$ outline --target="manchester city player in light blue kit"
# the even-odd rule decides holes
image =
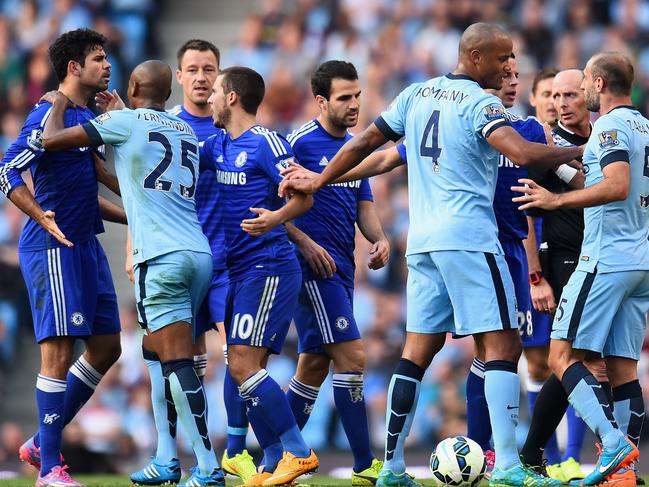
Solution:
[[[287,396],[298,425],[301,429],[307,422],[322,383],[328,374],[331,361],[334,367],[333,384],[334,400],[354,457],[351,485],[373,485],[383,464],[372,455],[363,389],[365,354],[353,312],[354,275],[355,271],[354,256],[356,225],[372,244],[368,266],[373,269],[381,268],[387,263],[390,247],[375,210],[369,180],[361,180],[331,185],[322,189],[310,210],[287,226],[290,238],[299,248],[298,257],[302,267],[302,287],[295,320],[299,341],[299,358],[296,372],[289,385]],[[347,128],[356,126],[359,113],[361,92],[356,69],[350,62],[328,61],[319,66],[311,78],[311,89],[320,110],[318,117],[292,132],[287,138],[300,165],[320,173],[344,143],[352,137]]]
[[[53,108],[44,131],[43,142],[46,149],[57,150],[79,146],[109,144],[115,147],[115,165],[132,237],[136,303],[140,322],[147,331],[154,351],[160,357],[163,373],[168,384],[178,416],[189,438],[199,465],[181,486],[192,487],[224,485],[224,479],[209,438],[205,421],[206,401],[203,387],[194,369],[192,349],[194,318],[211,282],[212,260],[210,247],[198,221],[194,198],[198,168],[198,142],[194,132],[187,123],[164,111],[165,102],[171,91],[171,69],[161,61],[146,61],[135,68],[129,81],[128,96],[132,109],[112,110],[81,126],[63,129],[63,115],[68,104],[68,100],[57,92],[50,93]]]
[[[549,209],[564,207],[584,207],[585,230],[578,266],[565,287],[558,303],[553,325],[549,362],[555,375],[561,380],[569,401],[586,423],[601,439],[602,451],[595,469],[584,480],[584,485],[594,485],[613,477],[626,477],[635,484],[634,472],[622,470],[639,456],[637,445],[644,415],[642,392],[637,377],[637,363],[642,345],[649,302],[649,122],[632,106],[630,97],[634,74],[633,66],[626,56],[616,53],[600,53],[591,58],[586,66],[582,85],[588,109],[603,114],[595,123],[584,153],[583,163],[587,167],[585,189],[554,195],[527,178],[519,181],[530,186],[514,188],[526,195],[514,199],[523,209],[535,207]],[[605,358],[614,401],[613,413],[601,386],[583,364],[587,350],[602,353]]]
[[[318,468],[318,459],[305,443],[283,391],[265,369],[270,353],[280,353],[296,307],[301,281],[301,270],[283,224],[305,212],[312,204],[311,197],[298,193],[285,204],[277,195],[280,173],[293,159],[291,147],[285,139],[256,123],[256,114],[265,94],[264,80],[256,71],[243,67],[231,67],[221,72],[214,83],[209,101],[212,106],[215,126],[224,128],[226,132],[207,138],[201,149],[201,166],[211,164],[215,167],[221,203],[225,209],[224,219],[226,260],[230,282],[226,305],[225,319],[230,373],[239,386],[239,393],[246,401],[250,423],[264,452],[263,468],[244,485],[282,485]]]
[[[388,400],[385,464],[376,485],[411,485],[415,483],[405,472],[403,446],[412,422],[422,377],[435,354],[443,346],[447,332],[475,336],[485,349],[485,390],[493,429],[496,463],[490,482],[495,485],[528,486],[557,485],[556,481],[539,476],[520,464],[515,438],[520,392],[517,364],[521,349],[515,310],[513,285],[497,237],[497,229],[492,205],[498,166],[498,151],[519,165],[536,164],[556,167],[579,156],[581,148],[563,149],[525,141],[509,124],[499,98],[484,92],[484,88],[498,89],[510,68],[508,62],[512,54],[512,41],[506,33],[494,25],[479,23],[467,28],[460,41],[459,62],[454,73],[407,87],[370,127],[345,144],[320,176],[314,180],[286,179],[280,188],[284,193],[296,190],[311,192],[319,189],[358,163],[373,150],[390,139],[407,138],[410,222],[407,253],[409,273],[407,293],[408,302],[407,335],[404,352],[391,381]]]

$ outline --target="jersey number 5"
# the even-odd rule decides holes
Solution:
[[[435,110],[431,115],[426,125],[420,145],[420,154],[424,157],[432,157],[433,171],[438,173],[440,169],[438,162],[442,149],[438,146],[438,135],[440,110]],[[427,145],[430,139],[431,145]]]
[[[162,159],[158,164],[144,179],[144,188],[162,191],[170,191],[173,181],[161,178],[173,161],[173,149],[167,137],[163,134],[159,132],[149,132],[148,141],[160,143],[164,149],[164,155]],[[195,144],[186,140],[181,140],[181,165],[189,170],[191,177],[191,186],[186,186],[179,183],[180,194],[186,198],[190,198],[194,197],[196,179],[195,168],[194,164],[188,154],[192,154],[197,158],[198,150]]]

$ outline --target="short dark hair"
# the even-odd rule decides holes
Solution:
[[[223,89],[226,94],[232,91],[238,95],[244,111],[254,116],[265,95],[265,84],[262,76],[252,69],[246,67],[234,66],[221,71],[219,75],[223,77],[222,82]]]
[[[533,80],[531,91],[535,96],[537,87],[540,82],[550,78],[554,78],[558,74],[558,70],[555,68],[544,68],[537,73]]]
[[[630,95],[634,78],[634,69],[630,60],[622,54],[614,52],[606,52],[595,56],[591,64],[591,72],[593,80],[600,77],[606,81],[609,90],[612,94],[619,95]]]
[[[67,77],[67,68],[69,61],[73,60],[84,66],[86,56],[93,50],[98,47],[103,48],[107,41],[106,37],[95,31],[86,28],[82,28],[67,32],[59,36],[49,48],[49,56],[58,80],[61,82]]]
[[[183,57],[187,50],[207,51],[211,51],[214,55],[218,66],[220,63],[220,52],[218,48],[213,44],[207,41],[198,39],[191,39],[184,43],[179,49],[177,53],[178,69],[181,69],[181,62]]]
[[[331,60],[321,64],[314,73],[311,78],[311,88],[314,96],[321,96],[329,100],[331,93],[332,79],[343,79],[353,81],[358,79],[358,75],[356,69],[352,63],[338,60]]]

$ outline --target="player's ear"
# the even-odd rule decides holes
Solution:
[[[80,74],[81,67],[79,63],[78,62],[74,60],[70,60],[68,63],[67,68],[67,72],[68,74],[72,74],[74,76],[79,76]]]
[[[180,83],[181,85],[181,81],[182,71],[180,69],[177,69],[176,72],[176,79],[179,85]]]
[[[327,101],[326,98],[321,95],[316,95],[315,98],[316,102],[318,105],[320,109],[324,109],[326,106]]]

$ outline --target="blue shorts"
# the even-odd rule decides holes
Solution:
[[[471,251],[433,251],[433,252],[408,255],[407,262],[409,271],[407,285],[407,331],[428,334],[453,332],[461,336],[499,330],[516,329],[517,323],[515,307],[514,286],[503,255]]]
[[[228,273],[227,270],[214,270],[210,287],[199,311],[197,318],[196,332],[197,336],[206,332],[214,329],[215,325],[224,321],[226,299],[229,285]]]
[[[296,308],[301,284],[301,272],[289,274],[270,276],[253,276],[239,280],[230,282],[226,301],[225,316],[225,328],[228,346],[233,345],[243,345],[268,348],[272,353],[280,353]]]
[[[116,295],[106,255],[97,239],[93,238],[85,242],[75,244],[72,248],[63,247],[43,250],[19,252],[20,264],[29,295],[36,339],[39,343],[49,337],[62,336],[85,337],[95,335],[120,333],[119,315]]]
[[[576,270],[571,277],[564,289],[558,304],[554,320],[551,339],[572,341],[572,348],[590,350],[608,356],[623,357],[638,360],[642,346],[649,307],[649,271],[632,271],[601,273]]]
[[[196,324],[195,317],[210,285],[212,274],[212,259],[211,254],[191,251],[173,251],[134,265],[135,281],[135,294],[139,321],[141,326],[153,332],[177,322],[190,322],[195,330]]]
[[[528,276],[527,258],[522,241],[518,240],[505,240],[500,242],[503,248],[507,265],[513,281],[517,306],[517,320],[522,342],[525,348],[543,346],[548,345],[550,340],[551,322],[549,314],[541,313],[534,310],[530,294],[530,286]]]
[[[308,353],[321,354],[325,352],[323,345],[360,339],[361,336],[354,318],[353,309],[353,288],[345,286],[339,281],[330,279],[303,281],[295,316],[295,323],[298,334],[298,353]]]

